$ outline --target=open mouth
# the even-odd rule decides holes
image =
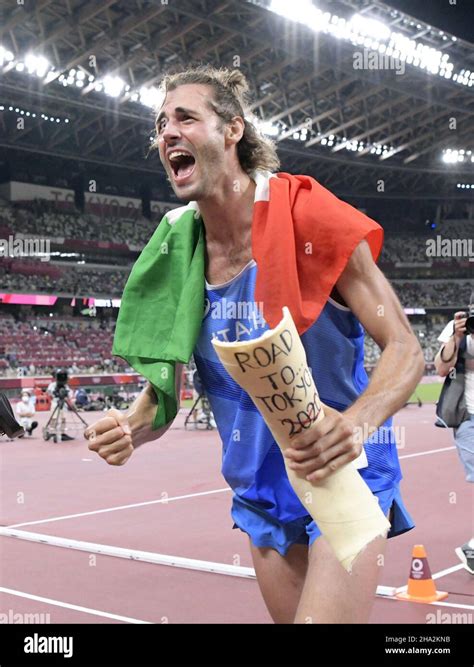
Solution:
[[[195,158],[188,152],[180,150],[170,151],[168,159],[173,172],[175,182],[179,183],[191,176],[194,171],[196,164]]]

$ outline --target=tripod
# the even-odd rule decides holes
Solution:
[[[186,417],[184,425],[186,430],[191,424],[194,428],[198,428],[203,425],[207,430],[211,430],[216,427],[215,423],[208,400],[204,393],[199,393],[194,403]],[[199,407],[202,415],[198,420]]]
[[[65,404],[71,413],[77,417],[83,426],[87,427],[89,425],[81,416],[72,402],[66,397],[59,395],[57,403],[45,426],[43,428],[43,440],[48,441],[51,437],[55,443],[73,438],[65,433],[67,429],[66,427]]]

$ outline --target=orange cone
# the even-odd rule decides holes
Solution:
[[[437,591],[431,573],[427,558],[427,554],[423,545],[414,545],[412,553],[412,559],[407,590],[408,591],[396,594],[397,599],[423,603],[428,603],[438,601],[447,597],[449,593]]]

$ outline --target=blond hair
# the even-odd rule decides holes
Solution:
[[[161,91],[164,99],[168,91],[172,91],[182,85],[193,84],[199,84],[211,86],[214,94],[209,103],[211,108],[221,120],[223,124],[230,122],[233,117],[241,116],[245,124],[243,135],[237,145],[237,154],[241,168],[249,174],[258,169],[262,170],[275,171],[280,167],[280,163],[274,142],[260,132],[252,121],[248,98],[249,85],[245,76],[240,70],[223,68],[218,69],[208,65],[203,65],[171,74],[166,74],[161,81]]]

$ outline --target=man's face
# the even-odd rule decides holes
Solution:
[[[189,201],[193,200],[198,201],[211,196],[219,179],[225,172],[225,143],[224,130],[220,126],[220,119],[208,105],[207,100],[212,99],[212,88],[206,85],[194,84],[186,84],[168,92],[159,113],[156,125],[160,158],[177,198]]]

